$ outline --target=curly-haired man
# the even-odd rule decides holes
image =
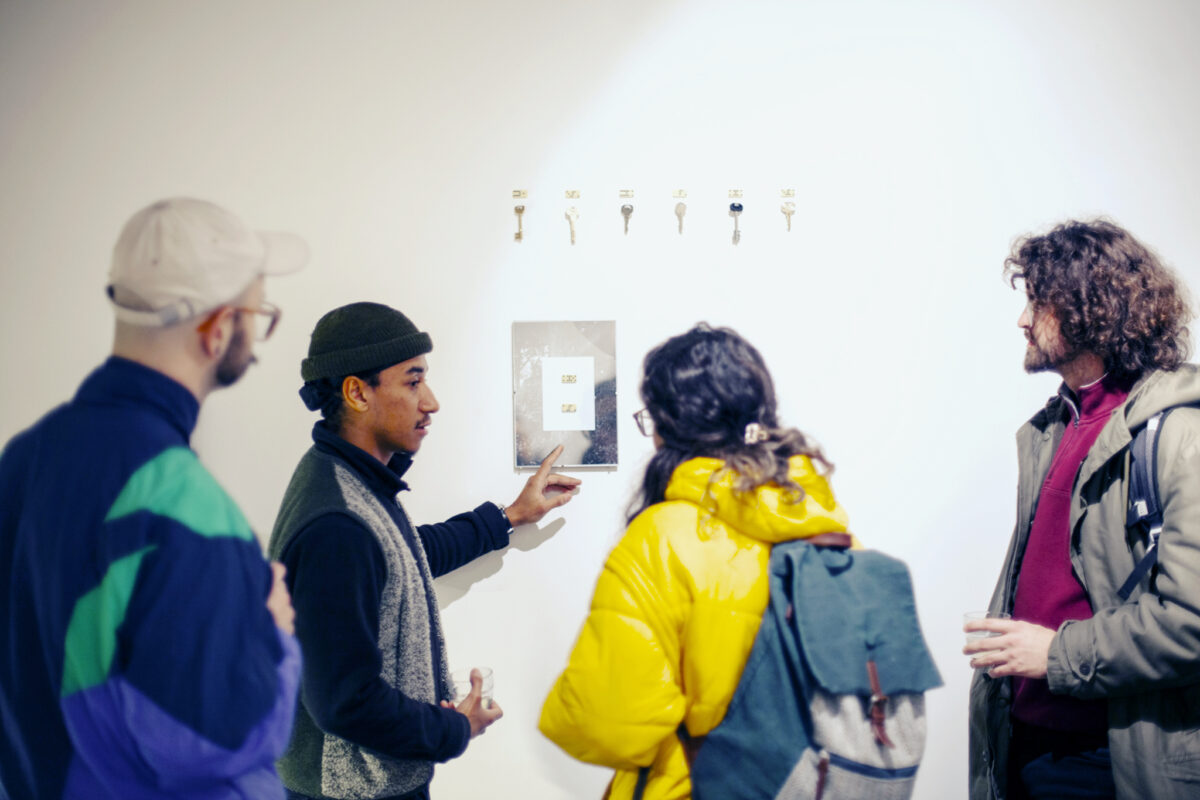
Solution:
[[[1186,358],[1189,307],[1184,288],[1154,254],[1123,229],[1107,221],[1071,222],[1017,242],[1004,267],[1013,287],[1023,286],[1029,301],[1018,322],[1028,341],[1024,364],[1028,372],[1053,371],[1064,378],[1058,393],[1018,431],[1019,476],[1017,526],[989,609],[1013,617],[968,623],[966,629],[992,633],[964,647],[976,670],[970,694],[970,795],[974,798],[1195,798],[1200,788],[1200,497],[1200,373]],[[1163,419],[1155,465],[1164,515],[1156,563],[1125,601],[1118,592],[1151,545],[1138,525],[1127,526],[1130,440],[1152,417],[1167,409],[1176,409]]]

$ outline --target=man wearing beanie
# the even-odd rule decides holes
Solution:
[[[13,798],[284,799],[274,764],[289,739],[300,669],[293,619],[279,565],[269,566],[245,518],[188,446],[202,403],[213,390],[235,383],[254,360],[252,343],[270,336],[280,311],[264,301],[264,275],[298,270],[307,260],[307,248],[297,236],[251,230],[229,212],[201,199],[175,198],[154,203],[129,219],[113,250],[108,293],[116,315],[113,355],[85,379],[74,397],[8,443],[0,460],[0,704],[0,796]]]
[[[481,703],[478,673],[473,673],[471,693],[456,708],[432,580],[508,543],[513,527],[539,521],[548,511],[569,501],[581,481],[549,472],[561,449],[554,450],[509,507],[487,502],[442,524],[414,526],[399,502],[399,493],[408,488],[403,479],[439,405],[425,380],[432,340],[400,312],[382,304],[362,302],[332,310],[318,321],[301,368],[303,402],[324,417],[313,426],[313,445],[302,458],[285,493],[269,546],[270,555],[287,565],[287,580],[297,612],[297,631],[305,656],[301,697],[291,743],[277,767],[291,798],[428,798],[434,764],[461,755],[469,742],[502,715],[499,706]]]

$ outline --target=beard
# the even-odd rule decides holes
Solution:
[[[1071,361],[1078,353],[1069,350],[1062,342],[1056,342],[1047,347],[1042,346],[1035,340],[1028,342],[1024,358],[1024,368],[1027,373],[1032,374],[1047,371],[1055,371],[1061,366]]]
[[[217,385],[221,387],[229,387],[238,381],[244,374],[250,365],[257,361],[248,342],[244,329],[239,327],[235,332],[231,341],[229,349],[217,367],[215,378]]]

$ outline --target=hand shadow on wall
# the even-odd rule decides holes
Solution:
[[[508,547],[487,554],[436,580],[436,590],[440,608],[445,609],[465,595],[474,584],[495,574],[502,568],[504,555],[511,550],[532,551],[560,531],[566,525],[566,520],[561,517],[543,526],[524,525],[514,531]]]

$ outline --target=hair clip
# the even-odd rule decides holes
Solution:
[[[767,429],[758,422],[751,422],[746,427],[744,431],[744,443],[747,445],[753,445],[757,443],[766,441],[769,437]]]

